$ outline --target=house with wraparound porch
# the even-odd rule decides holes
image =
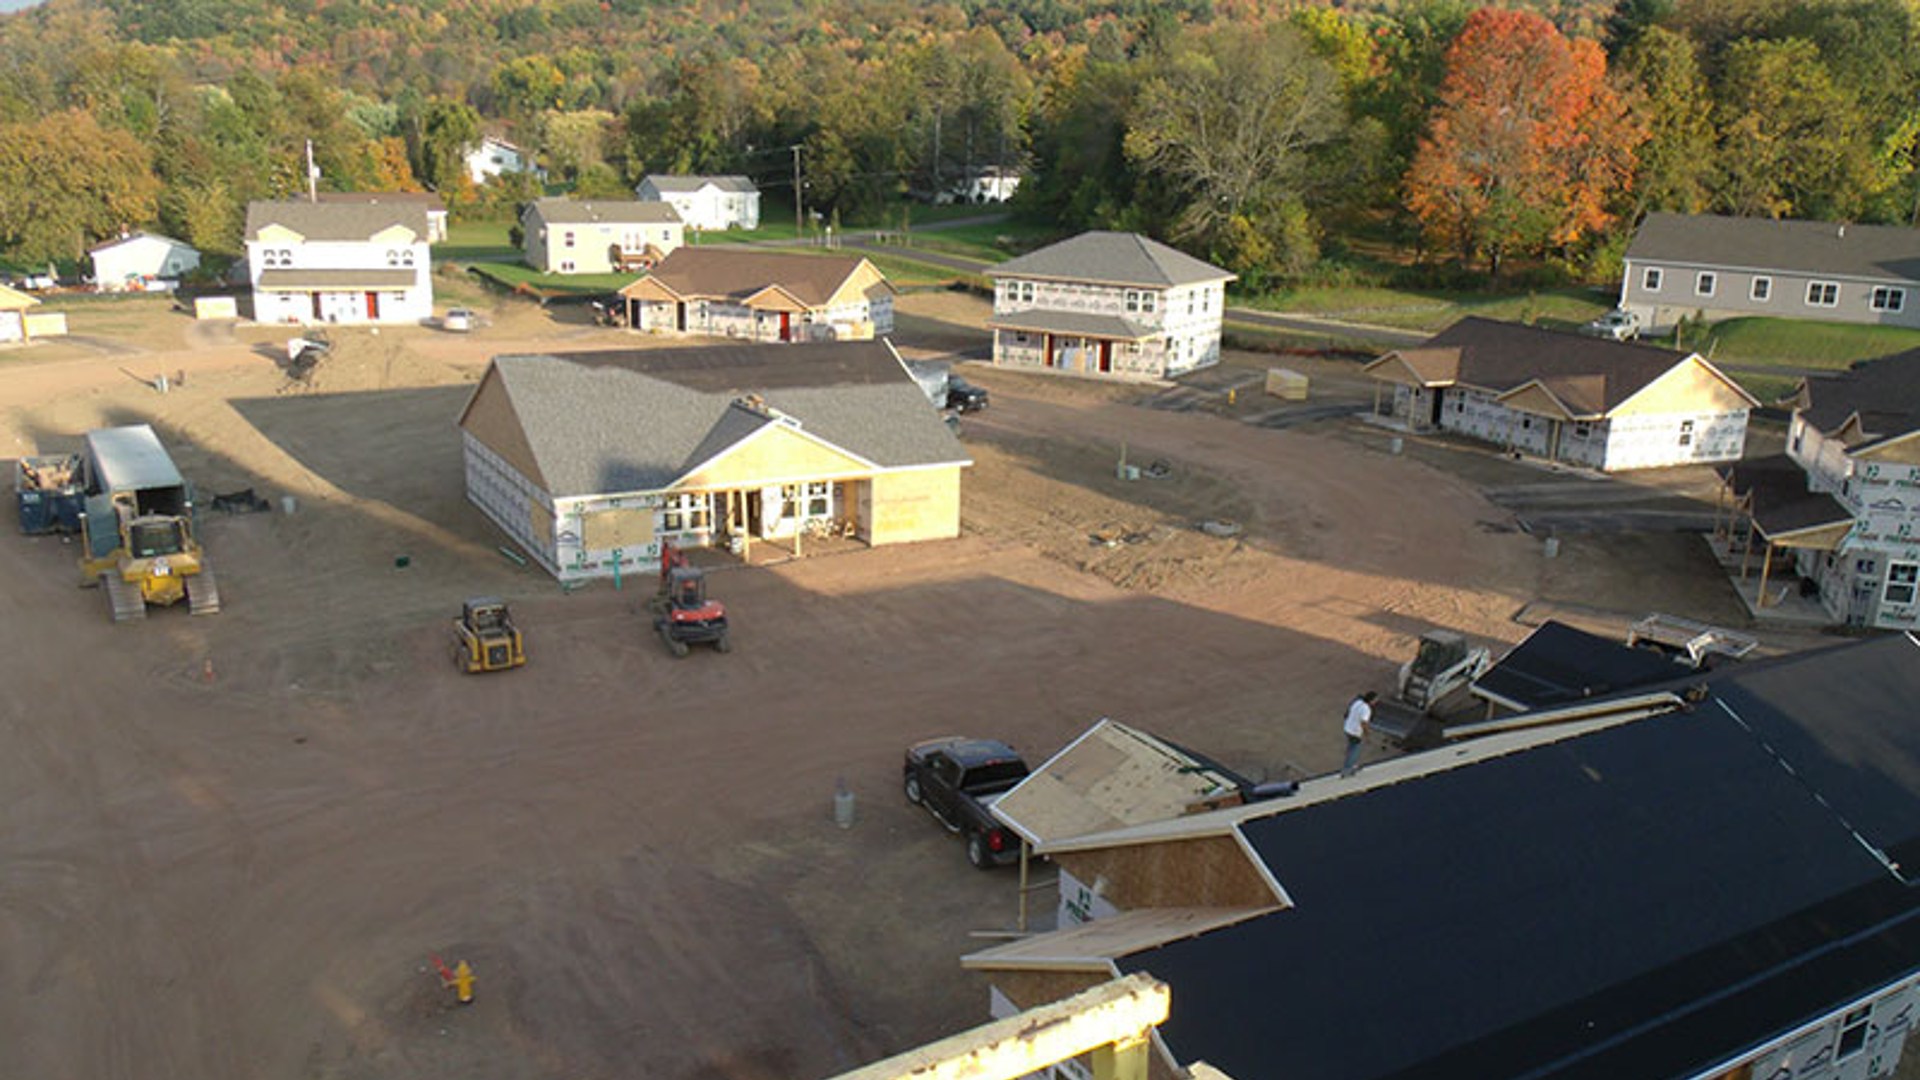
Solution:
[[[1149,238],[1130,233],[1091,231],[1010,260],[985,272],[994,284],[993,314],[986,325],[993,331],[993,362],[998,366],[1118,380],[1163,379],[1214,364],[1220,360],[1225,285],[1237,276]]]
[[[849,536],[871,546],[958,536],[961,474],[972,461],[886,342],[840,342],[800,346],[743,345],[494,358],[460,416],[468,498],[534,561],[563,582],[653,571],[665,542],[683,548],[722,546],[750,554],[752,544],[768,541],[799,547],[809,535]]]
[[[1759,402],[1700,355],[1469,316],[1417,347],[1390,351],[1362,368],[1377,383],[1374,415],[1412,432],[1451,432],[1549,461],[1606,471],[1738,460],[1743,455],[1749,413]]]

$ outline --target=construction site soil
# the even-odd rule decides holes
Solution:
[[[1556,559],[1481,492],[1481,471],[1522,469],[1460,448],[1419,442],[1392,454],[1387,432],[1342,418],[1277,429],[1222,408],[1142,408],[1143,391],[969,369],[995,401],[961,426],[970,454],[960,540],[869,550],[856,547],[715,572],[710,587],[731,609],[736,651],[673,660],[646,628],[647,581],[569,591],[501,554],[503,538],[464,498],[457,414],[491,354],[649,345],[622,332],[558,323],[526,304],[477,334],[345,331],[305,386],[279,371],[287,330],[182,328],[111,353],[42,359],[26,349],[0,362],[0,445],[15,454],[70,448],[93,426],[151,421],[202,494],[252,487],[274,511],[204,518],[202,533],[226,597],[218,616],[157,609],[143,624],[112,625],[99,592],[76,589],[75,543],[56,537],[0,536],[0,866],[0,1076],[109,1078],[764,1078],[827,1075],[985,1020],[987,988],[956,960],[1016,919],[1016,874],[972,870],[957,843],[898,795],[901,749],[919,738],[960,732],[1008,739],[1037,762],[1103,715],[1148,728],[1258,779],[1329,771],[1342,749],[1338,717],[1355,691],[1387,688],[1421,630],[1445,626],[1500,645],[1527,633],[1515,613],[1559,603],[1631,616],[1655,608],[1726,622],[1741,609],[1696,536],[1634,533],[1565,536]],[[527,634],[528,667],[499,676],[459,675],[448,661],[449,621],[473,594],[505,596]],[[457,1007],[431,958],[473,965],[478,1000]],[[836,827],[833,795],[842,783],[857,799],[852,827]]]

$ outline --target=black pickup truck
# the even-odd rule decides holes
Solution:
[[[965,836],[968,861],[982,870],[1017,859],[1019,840],[989,812],[992,802],[1028,776],[1028,766],[1010,746],[993,740],[949,737],[918,743],[907,750],[903,771],[904,789],[908,801],[924,807],[951,832]]]

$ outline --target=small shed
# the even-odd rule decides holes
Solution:
[[[0,285],[0,345],[24,343],[29,340],[26,310],[38,305],[40,300],[4,285]]]
[[[198,268],[201,258],[200,251],[185,243],[153,232],[125,233],[88,251],[94,265],[94,279],[101,291],[139,291],[167,287],[158,283],[176,281],[181,275]]]

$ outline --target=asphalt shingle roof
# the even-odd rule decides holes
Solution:
[[[537,215],[548,224],[678,224],[681,220],[677,212],[668,203],[648,200],[576,200],[560,197],[537,199],[528,210],[529,216]]]
[[[1832,432],[1857,412],[1867,433],[1876,439],[1896,437],[1920,429],[1920,348],[1882,358],[1856,363],[1850,370],[1829,376],[1808,377],[1805,383],[1810,403],[1801,414],[1821,432]]]
[[[660,192],[692,192],[710,184],[723,191],[738,193],[750,193],[758,190],[750,179],[742,175],[673,175],[651,174],[644,179],[651,182]]]
[[[1637,262],[1668,263],[1902,282],[1920,281],[1920,230],[1905,227],[1780,220],[1655,212],[1644,219],[1626,251],[1626,258]]]
[[[1671,681],[1684,672],[1665,654],[1631,647],[1548,619],[1474,682],[1476,688],[1527,710],[1556,706],[1641,686]]]
[[[1130,341],[1141,341],[1157,336],[1158,331],[1122,316],[1100,314],[1088,312],[1069,312],[1037,308],[994,316],[986,322],[989,327],[1035,332],[1080,335]]]
[[[262,229],[270,225],[279,225],[292,230],[310,241],[363,241],[388,228],[398,225],[412,230],[419,239],[429,236],[425,206],[415,201],[403,204],[371,202],[357,203],[297,201],[254,201],[248,207],[246,238],[257,240]]]
[[[831,256],[719,247],[679,247],[662,260],[644,280],[655,282],[683,298],[742,300],[771,286],[779,286],[808,307],[823,307],[866,260],[860,256]]]
[[[1583,1080],[1687,1077],[1920,970],[1920,895],[1896,870],[1920,854],[1920,728],[1911,723],[1912,699],[1920,693],[1920,643],[1895,636],[1687,677],[1708,689],[1693,706],[1251,821],[1243,834],[1297,906],[1118,961],[1121,974],[1144,970],[1172,984],[1172,1014],[1158,1032],[1180,1062],[1206,1060],[1240,1080]]]
[[[1775,538],[1812,528],[1849,523],[1852,519],[1851,513],[1829,494],[1809,490],[1806,472],[1785,453],[1740,461],[1724,467],[1718,473],[1731,484],[1736,493],[1753,495],[1752,516],[1764,537]]]
[[[1092,230],[1005,262],[986,271],[989,278],[1018,277],[1160,288],[1233,280],[1237,275],[1138,234]]]
[[[745,345],[536,356],[511,354],[492,361],[550,492],[565,496],[661,490],[720,452],[777,420],[769,409],[797,420],[803,431],[884,468],[966,463],[965,451],[884,342]],[[748,396],[759,396],[765,407],[742,405]]]
[[[1615,407],[1687,358],[1687,354],[1640,343],[1618,342],[1587,335],[1538,328],[1476,317],[1464,318],[1407,354],[1410,363],[1419,357],[1450,358],[1449,350],[1459,350],[1452,374],[1453,381],[1503,394],[1536,379],[1568,404],[1601,414]]]

